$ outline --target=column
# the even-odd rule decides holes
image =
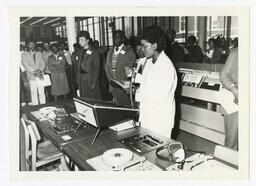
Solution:
[[[198,27],[199,43],[198,43],[202,50],[205,51],[206,49],[206,41],[207,37],[206,39],[207,27],[207,17],[205,16],[199,16],[198,19]]]
[[[66,17],[66,27],[67,35],[69,50],[71,54],[73,51],[73,44],[77,42],[76,37],[75,19],[75,17],[68,17],[70,16]]]

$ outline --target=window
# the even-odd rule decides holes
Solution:
[[[211,16],[207,17],[207,40],[212,37],[223,36],[225,36],[226,29],[225,28],[227,17],[223,16]]]
[[[94,20],[94,40],[98,40],[100,43],[100,18],[99,17],[95,17]]]
[[[231,31],[230,38],[238,37],[238,16],[232,16],[231,19]]]
[[[184,16],[180,17],[174,17],[174,21],[176,20],[178,22],[177,26],[178,26],[176,30],[175,26],[174,24],[174,28],[177,32],[176,33],[176,41],[180,43],[184,43],[186,39],[185,40],[186,24],[186,17]]]
[[[61,26],[57,26],[56,28],[55,26],[55,35],[61,37],[62,33],[61,35]]]
[[[179,33],[185,33],[186,21],[185,16],[181,16],[183,17],[179,17]]]
[[[115,20],[115,29],[118,30],[122,30],[122,17],[116,17]]]
[[[66,27],[66,25],[64,25],[62,26],[63,32],[63,33],[62,37],[67,38]]]
[[[198,17],[194,16],[190,16],[192,17],[188,17],[188,29],[187,27],[188,32],[188,36],[194,35],[195,36],[198,38],[198,29],[197,25],[198,21]]]

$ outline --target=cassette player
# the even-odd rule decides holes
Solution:
[[[154,135],[147,133],[145,134],[139,134],[132,136],[119,140],[119,142],[123,144],[132,150],[138,152],[136,153],[143,154],[152,151],[158,148],[167,144],[168,144],[168,141],[163,138],[159,137],[155,137]]]

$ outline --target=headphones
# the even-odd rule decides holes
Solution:
[[[160,159],[166,161],[177,163],[181,163],[184,162],[185,158],[185,152],[182,143],[178,142],[174,142],[167,145],[168,146],[163,146],[157,149],[156,152],[156,156]],[[164,156],[159,153],[164,150],[167,149],[169,154],[169,156]]]

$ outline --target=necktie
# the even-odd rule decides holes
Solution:
[[[33,55],[34,63],[36,63],[36,59],[35,54],[34,52]]]

